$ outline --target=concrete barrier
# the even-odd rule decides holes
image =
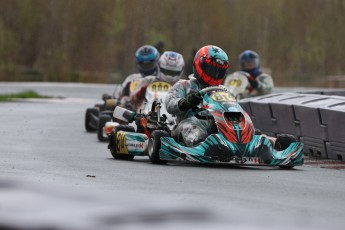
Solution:
[[[278,134],[284,133],[293,135],[305,144],[304,150],[305,154],[317,156],[323,158],[328,158],[332,159],[345,160],[345,97],[333,95],[345,95],[345,91],[317,91],[316,94],[310,93],[285,93],[273,94],[252,98],[240,100],[240,103],[246,111],[250,114],[255,126],[265,134],[275,136]]]

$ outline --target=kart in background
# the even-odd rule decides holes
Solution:
[[[113,96],[106,94],[102,94],[102,98],[104,102],[103,104],[97,104],[92,108],[87,108],[85,115],[85,129],[89,132],[97,132],[97,137],[99,141],[104,142],[108,142],[108,139],[104,132],[104,127],[107,122],[113,121],[112,114],[114,109],[117,104],[120,104],[121,99],[115,97],[118,93],[118,87],[114,92]],[[129,86],[129,92],[133,91],[136,86],[140,80],[134,79]],[[133,108],[128,102],[122,105],[130,109]]]
[[[250,84],[248,80],[249,74],[245,72],[241,71],[237,71],[227,76],[224,81],[223,84],[236,99],[239,100],[248,96],[249,92],[247,89],[247,88]]]
[[[94,107],[90,108],[87,108],[85,114],[85,118],[84,122],[85,128],[87,132],[96,132],[98,128],[99,118],[100,113],[101,113],[106,110],[106,108],[105,104],[106,100],[112,98],[112,96],[108,94],[103,94],[102,96],[102,100],[105,102],[102,104],[95,104]]]
[[[145,101],[138,113],[117,106],[114,111],[113,117],[126,123],[129,120],[134,120],[134,125],[126,124],[128,125],[123,125],[110,122],[106,124],[105,129],[106,132],[112,131],[109,134],[109,143],[108,148],[115,159],[123,159],[130,160],[137,156],[143,156],[147,155],[147,146],[149,137],[151,137],[152,132],[164,131],[169,132],[174,127],[176,123],[173,117],[167,113],[163,101],[172,85],[165,82],[153,82],[147,87],[145,95]]]

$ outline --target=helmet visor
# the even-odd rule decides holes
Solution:
[[[224,78],[226,73],[227,67],[227,64],[226,66],[214,65],[207,63],[201,63],[201,68],[205,74],[212,78],[217,79],[215,80],[220,80]],[[225,66],[226,68],[224,68]]]
[[[182,72],[183,71],[178,71],[170,70],[160,67],[160,72],[166,75],[173,76],[179,76]]]
[[[249,58],[251,59],[246,59],[241,61],[241,65],[242,69],[246,70],[250,70],[256,68],[258,66],[257,59],[253,58]]]
[[[155,62],[157,61],[154,60],[150,61],[142,61],[138,62],[139,69],[143,70],[144,71],[152,70],[152,69],[156,68],[157,63]]]

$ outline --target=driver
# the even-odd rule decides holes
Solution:
[[[250,85],[251,86],[247,87],[248,93],[245,97],[251,97],[263,95],[271,93],[274,86],[274,84],[271,76],[265,73],[262,73],[260,69],[260,62],[259,55],[255,52],[250,50],[246,50],[240,54],[239,58],[241,70],[249,74],[247,77],[250,84]]]
[[[141,79],[137,86],[130,95],[131,101],[135,108],[139,108],[143,102],[145,98],[145,93],[147,87],[150,83],[160,81],[169,83],[170,85],[174,85],[181,77],[183,75],[184,65],[184,60],[182,55],[176,52],[170,51],[165,51],[161,56],[158,62],[158,71],[157,76],[149,76]],[[165,90],[164,90],[160,84],[157,89],[153,89],[151,90],[167,91],[168,86],[164,84]]]
[[[228,56],[223,50],[216,46],[208,45],[201,48],[196,54],[193,61],[193,75],[189,76],[189,80],[181,80],[176,83],[169,92],[166,98],[165,102],[168,112],[173,115],[176,115],[178,124],[177,128],[172,132],[172,136],[177,136],[177,138],[181,140],[189,147],[190,147],[202,141],[207,137],[209,132],[210,132],[211,126],[207,120],[199,120],[194,116],[195,110],[202,100],[199,91],[204,88],[210,86],[217,86],[222,84],[229,65],[228,62]]]
[[[114,97],[116,98],[120,98],[120,102],[121,106],[126,107],[132,107],[133,106],[129,106],[130,102],[129,95],[130,97],[130,88],[131,82],[135,81],[136,80],[145,78],[147,76],[157,75],[157,66],[159,58],[159,54],[157,49],[154,47],[149,45],[145,45],[138,48],[135,54],[136,61],[138,70],[139,70],[139,73],[132,74],[127,77],[121,85],[119,90],[118,91],[118,95]]]

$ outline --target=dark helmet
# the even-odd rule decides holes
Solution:
[[[135,54],[137,65],[139,72],[145,76],[151,75],[155,75],[157,71],[157,67],[159,58],[160,55],[155,47],[148,45],[146,45],[141,47],[137,50]]]
[[[247,50],[240,54],[239,58],[241,69],[241,70],[246,72],[254,76],[254,77],[258,75],[259,75],[260,63],[259,56],[256,52],[249,50]]]
[[[201,48],[196,54],[194,58],[193,65],[193,71],[196,78],[202,85],[207,86],[213,86],[220,85],[223,81],[227,70],[229,66],[227,54],[220,48],[212,45],[208,45]]]

